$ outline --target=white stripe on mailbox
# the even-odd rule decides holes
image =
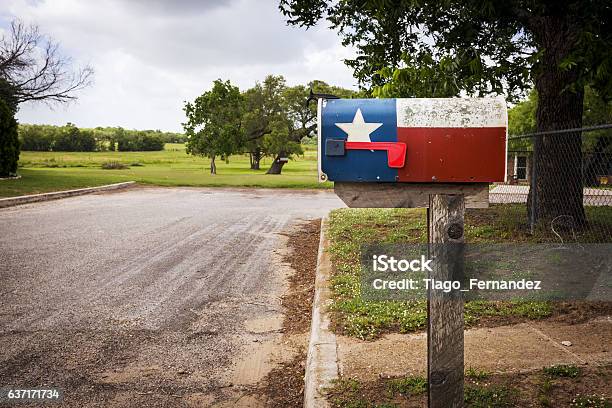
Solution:
[[[503,127],[507,126],[506,102],[501,96],[497,98],[400,98],[396,99],[397,121],[397,127],[418,128],[464,128]]]

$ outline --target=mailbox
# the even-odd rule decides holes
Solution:
[[[507,111],[504,99],[500,98],[425,98],[379,99],[318,99],[318,172],[320,181],[355,182],[444,183],[485,183],[506,181],[507,133]]]

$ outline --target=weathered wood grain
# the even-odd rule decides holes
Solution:
[[[442,184],[402,183],[368,183],[336,182],[333,187],[335,192],[349,208],[429,208],[429,196],[433,194],[460,194],[465,196],[465,207],[470,208],[488,208],[489,200],[489,185],[485,183]]]
[[[428,352],[429,408],[463,407],[464,357],[464,335],[463,300],[460,291],[445,292],[430,289],[428,300]],[[429,277],[438,280],[462,280],[464,264],[463,253],[465,200],[463,195],[433,194],[430,198],[428,214],[430,257],[434,259],[433,269]]]

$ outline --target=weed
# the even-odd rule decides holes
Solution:
[[[604,396],[592,394],[593,395],[583,395],[577,394],[570,404],[570,407],[583,408],[608,408],[612,407],[612,401]]]
[[[472,386],[465,387],[464,396],[466,407],[481,408],[490,407],[503,408],[516,406],[513,401],[516,394],[516,390],[503,386],[478,387]]]
[[[575,378],[580,375],[580,369],[575,365],[554,365],[552,366],[543,368],[544,373],[552,377],[562,377]]]
[[[554,382],[548,378],[544,378],[539,388],[538,400],[541,406],[546,407],[552,407],[552,402],[550,398],[550,394],[554,386]]]
[[[479,370],[472,367],[469,367],[466,371],[466,376],[470,378],[479,380],[483,380],[489,377],[489,373],[483,370]]]
[[[540,388],[541,392],[547,394],[551,391],[554,386],[554,384],[550,379],[546,378],[542,383]]]
[[[393,379],[389,380],[387,385],[387,389],[391,396],[395,396],[397,394],[404,395],[404,396],[421,394],[427,391],[428,384],[426,379],[419,376],[409,377]]]
[[[545,395],[539,395],[538,397],[538,401],[542,407],[552,407],[552,403],[551,398]]]
[[[369,407],[368,402],[361,397],[359,393],[361,385],[357,380],[351,379],[337,379],[332,382],[332,386],[325,391],[333,396],[330,399],[333,407],[339,407],[364,408]]]
[[[125,164],[120,162],[114,161],[108,161],[110,162],[106,162],[102,163],[101,168],[105,170],[119,170],[128,169],[129,167]]]
[[[357,380],[351,378],[347,379],[340,378],[332,381],[331,387],[326,390],[336,393],[344,393],[355,394],[359,392],[361,385]]]

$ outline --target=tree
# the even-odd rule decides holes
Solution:
[[[607,171],[612,168],[612,136],[609,129],[589,132],[583,141],[583,149],[591,152],[585,159],[583,170],[584,184],[587,186],[595,186],[599,185],[598,176],[608,174]],[[586,126],[612,123],[612,101],[606,101],[599,96],[592,88],[586,86],[585,91],[583,121]]]
[[[20,142],[20,149],[26,151],[51,151],[55,136],[43,125],[37,125],[19,124],[18,131]]]
[[[81,130],[72,123],[69,123],[61,129],[53,144],[53,150],[58,151],[87,152],[94,151],[96,147],[96,141],[91,131],[87,130]]]
[[[18,102],[16,98],[16,94],[15,89],[5,78],[0,77],[0,100],[3,100],[4,103],[6,103],[10,110],[14,113],[17,111]]]
[[[508,111],[508,134],[510,137],[533,133],[536,131],[537,92],[535,89],[529,92],[527,99],[519,103]],[[532,150],[533,146],[531,138],[525,138],[513,139],[511,138],[508,142],[508,150]]]
[[[612,154],[612,137],[610,137],[609,130],[598,130],[584,133],[582,137],[582,151],[589,153],[583,166],[583,181],[585,186],[594,186],[598,184],[597,176],[605,172],[607,168],[609,159]],[[531,90],[528,99],[519,103],[508,111],[509,121],[509,135],[515,135],[528,134],[536,131],[536,116],[538,101],[537,91]],[[589,85],[584,88],[584,105],[582,121],[584,126],[593,126],[612,123],[612,102],[607,102],[594,90]],[[515,150],[522,149],[533,149],[532,138],[509,139],[509,149]]]
[[[346,61],[354,69],[356,78],[378,96],[427,97],[467,95],[506,94],[511,101],[521,96],[534,84],[538,92],[537,132],[581,127],[584,86],[590,84],[605,98],[612,97],[612,9],[607,2],[597,1],[508,0],[501,2],[470,0],[421,1],[379,0],[328,2],[321,0],[280,0],[280,8],[292,24],[311,27],[324,17],[343,36],[343,45],[354,45],[358,51],[357,59]],[[534,193],[537,197],[536,220],[551,218],[560,215],[570,215],[579,225],[585,221],[581,183],[569,183],[557,176],[562,169],[570,179],[581,179],[580,133],[538,137],[534,147],[538,178]]]
[[[38,27],[34,25],[27,26],[19,20],[13,20],[8,31],[0,39],[0,97],[10,104],[12,110],[16,112],[19,104],[28,101],[67,102],[76,99],[75,92],[90,85],[93,77],[93,70],[89,65],[74,71],[70,70],[70,59],[60,54],[58,43],[40,33]]]
[[[281,174],[283,167],[292,156],[296,154],[302,154],[301,140],[305,132],[301,125],[309,125],[311,111],[304,105],[308,94],[303,86],[297,86],[295,87],[283,87],[279,100],[280,106],[280,113],[271,124],[271,132],[263,138],[264,154],[274,157],[272,163],[266,173],[276,175]]]
[[[260,161],[266,154],[263,149],[263,137],[271,133],[275,122],[281,120],[284,113],[282,103],[282,95],[285,88],[285,79],[281,76],[268,75],[262,83],[258,83],[252,88],[248,90],[244,93],[245,103],[245,110],[242,118],[243,126],[245,130],[245,144],[250,156],[250,161],[251,169],[256,170],[260,170]]]
[[[228,81],[223,82],[219,79],[214,81],[213,87],[211,91],[204,92],[201,96],[197,97],[193,103],[189,102],[185,104],[184,110],[187,117],[187,122],[183,124],[188,140],[186,146],[187,153],[204,156],[211,159],[210,168],[211,174],[216,174],[215,158],[219,156],[227,160],[231,154],[236,153],[244,145],[243,130],[241,126],[241,121],[244,105],[244,100],[238,88],[234,86]]]
[[[117,140],[117,151],[160,151],[164,149],[164,143],[160,135],[156,132],[148,130],[149,131],[125,131],[121,129],[122,131],[119,136],[112,140]]]
[[[536,132],[537,127],[536,120],[536,115],[538,103],[538,92],[534,89],[529,92],[528,98],[517,104],[508,111],[508,132],[510,136],[522,135]],[[604,100],[592,87],[586,86],[584,90],[584,97],[582,121],[584,126],[594,126],[612,123],[612,102]],[[595,140],[606,135],[607,130],[598,130],[585,133],[583,136],[587,146],[591,147]]]
[[[314,80],[306,86],[299,85],[285,88],[282,97],[283,110],[284,114],[276,125],[275,130],[264,138],[267,153],[275,157],[267,174],[281,174],[284,164],[294,155],[303,153],[302,142],[308,139],[316,139],[317,115],[317,106],[313,103],[306,105],[310,89],[317,93],[332,94],[344,98],[349,98],[357,95],[354,91],[332,86],[322,81]]]
[[[272,123],[272,131],[264,137],[263,143],[264,151],[271,155],[274,159],[266,174],[273,175],[280,175],[283,167],[292,156],[296,154],[303,154],[299,134],[293,123],[287,115],[283,118]]]
[[[70,60],[59,53],[58,43],[40,34],[38,27],[33,25],[27,26],[18,20],[13,20],[8,31],[0,37],[0,100],[7,105],[13,116],[17,111],[20,103],[31,101],[40,101],[64,103],[76,99],[75,92],[91,84],[93,69],[87,66],[74,72],[69,69]],[[0,144],[5,145],[11,144],[11,140],[4,140],[4,136],[11,138],[12,134],[0,134]],[[16,157],[20,156],[18,143]]]
[[[285,98],[288,114],[295,124],[295,127],[302,133],[300,141],[306,138],[311,138],[316,140],[316,135],[317,125],[316,121],[317,117],[317,108],[316,103],[311,103],[307,106],[305,102],[311,89],[316,93],[321,93],[334,95],[340,98],[348,98],[363,97],[363,94],[351,90],[329,85],[323,81],[317,80],[313,80],[305,86],[300,85],[288,88],[285,94]]]
[[[19,156],[19,144],[17,126],[17,122],[11,109],[7,103],[0,99],[0,177],[8,177],[17,175],[16,174]]]

